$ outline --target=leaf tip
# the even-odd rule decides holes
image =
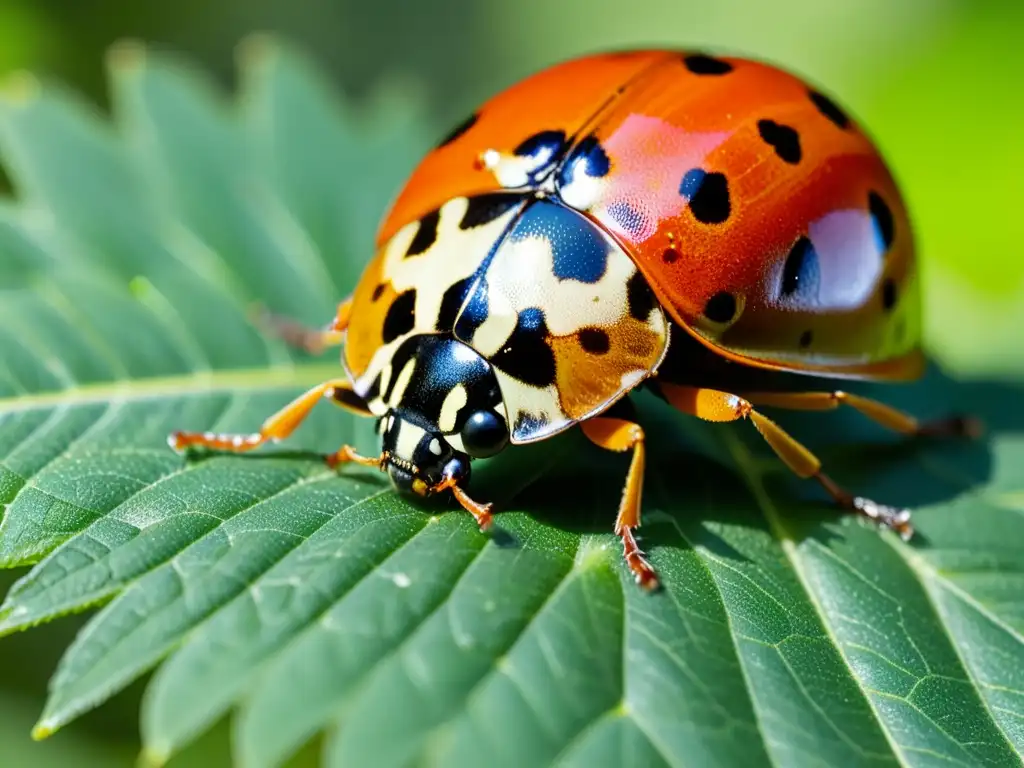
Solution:
[[[28,71],[18,70],[7,75],[0,84],[0,91],[4,100],[13,105],[25,105],[37,99],[41,88],[38,78]]]
[[[147,52],[144,44],[139,40],[131,38],[125,38],[114,43],[108,50],[107,60],[110,70],[118,72],[136,72],[145,66]]]
[[[55,721],[49,718],[45,718],[34,726],[31,732],[31,738],[36,741],[42,741],[54,734],[61,726]]]
[[[170,755],[170,750],[163,746],[148,746],[143,748],[138,758],[137,765],[141,768],[161,768],[168,762]]]

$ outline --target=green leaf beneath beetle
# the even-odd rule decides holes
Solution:
[[[915,508],[920,536],[910,546],[833,512],[814,489],[788,476],[745,425],[701,426],[641,396],[650,441],[642,542],[665,581],[665,591],[648,596],[631,584],[610,531],[626,458],[602,454],[573,433],[483,464],[478,495],[500,502],[502,538],[483,537],[468,516],[446,507],[424,510],[396,497],[381,477],[358,471],[328,472],[315,454],[347,441],[372,450],[373,426],[324,406],[289,443],[258,455],[184,460],[165,447],[171,429],[250,430],[291,396],[341,370],[334,362],[301,359],[254,331],[246,315],[256,301],[309,322],[322,322],[353,285],[372,248],[373,223],[433,135],[398,90],[360,108],[342,103],[299,54],[263,38],[244,48],[242,96],[231,106],[199,75],[180,63],[125,45],[111,55],[114,124],[64,91],[23,77],[9,83],[0,115],[0,150],[20,197],[0,210],[0,559],[5,566],[35,564],[0,607],[0,632],[10,632],[100,605],[60,662],[36,734],[44,737],[155,667],[141,717],[147,757],[162,762],[231,710],[239,765],[276,766],[321,731],[328,765],[478,765],[482,756],[511,765],[1020,765],[1024,742],[1024,426],[1015,383],[957,382],[937,370],[911,388],[866,390],[926,417],[967,409],[982,414],[992,431],[977,444],[901,442],[845,413],[784,417],[823,457],[834,475],[857,492]]]

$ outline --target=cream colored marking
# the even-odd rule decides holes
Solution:
[[[380,396],[366,401],[367,407],[371,414],[378,417],[383,416],[388,413],[390,409]]]
[[[406,390],[413,376],[416,365],[416,358],[411,358],[403,368],[396,379],[395,384],[388,402],[392,409],[399,406]]]
[[[481,153],[480,159],[482,163],[488,170],[492,170],[497,167],[501,160],[501,153],[494,149],[488,149]]]
[[[468,399],[468,394],[464,385],[460,383],[450,390],[443,401],[438,420],[438,427],[442,433],[450,432],[454,430],[458,413],[466,404]]]
[[[442,448],[440,442],[438,438],[433,438],[430,442],[428,446],[431,453],[439,457],[442,453]]]
[[[568,205],[578,210],[584,211],[588,210],[599,200],[606,196],[605,192],[607,185],[605,179],[592,177],[587,174],[585,169],[587,164],[584,158],[580,158],[567,172],[572,177],[568,184],[562,184],[559,189],[559,197]]]
[[[609,251],[605,272],[596,283],[587,283],[572,279],[560,280],[555,276],[553,255],[550,241],[543,237],[531,237],[517,242],[507,241],[499,250],[487,270],[489,309],[488,322],[494,315],[504,312],[515,314],[522,310],[533,307],[545,308],[545,321],[550,332],[558,336],[569,335],[584,327],[613,325],[628,314],[628,282],[636,270],[631,258],[605,237]],[[658,320],[664,327],[664,318]]]
[[[519,311],[534,307],[544,309],[547,329],[555,336],[568,336],[587,326],[614,326],[629,317],[628,283],[637,271],[630,257],[606,237],[607,259],[605,272],[596,283],[586,283],[576,280],[559,280],[554,273],[554,259],[550,241],[544,237],[533,237],[515,242],[506,241],[496,254],[487,271],[488,291],[488,316],[475,332],[471,346],[487,357],[493,357],[506,345],[515,327]],[[557,390],[554,386],[538,389],[495,369],[507,408],[508,422],[513,429],[519,411],[545,416],[549,423],[528,435],[514,438],[513,442],[528,442],[552,435],[576,423],[562,411]],[[607,397],[594,404],[588,416],[602,411],[650,374],[651,368],[635,368],[623,374],[619,389],[607,393]],[[647,327],[662,341],[652,368],[661,362],[667,349],[668,325],[662,309],[657,304],[646,320]]]
[[[377,349],[363,374],[354,382],[354,389],[360,396],[365,397],[377,376],[382,373],[385,366],[389,366],[398,347],[410,335],[404,335]]]
[[[511,438],[512,443],[529,442],[540,439],[568,427],[573,423],[561,408],[556,386],[541,388],[529,385],[495,368],[494,371],[508,409],[507,423],[512,431],[520,411],[544,417],[548,423],[524,439]]]
[[[501,236],[509,222],[517,215],[519,208],[513,208],[491,222],[465,231],[458,227],[469,205],[468,198],[460,197],[449,201],[440,207],[437,240],[423,253],[406,259],[405,254],[419,226],[419,222],[413,222],[399,230],[383,248],[382,278],[390,281],[395,291],[401,293],[412,288],[416,289],[415,324],[412,330],[377,349],[355,387],[356,392],[364,396],[376,377],[390,362],[397,347],[412,335],[436,332],[436,323],[445,291],[453,284],[472,275],[487,256],[495,241]]]
[[[536,155],[519,156],[512,154],[504,154],[491,149],[484,152],[481,157],[487,169],[491,171],[498,182],[507,189],[524,188],[530,181],[530,175],[550,164],[555,152],[554,148],[546,147]]]
[[[395,446],[395,452],[398,457],[411,462],[417,447],[426,433],[422,428],[407,421],[402,421],[399,426],[398,434]]]
[[[621,376],[621,382],[620,386],[622,390],[629,390],[635,387],[650,373],[649,369],[643,368],[641,369],[634,369],[625,373]]]
[[[472,275],[487,256],[495,241],[500,238],[510,220],[516,215],[518,208],[513,208],[486,224],[467,230],[460,230],[459,225],[469,206],[468,198],[458,197],[447,202],[440,207],[436,241],[424,253],[405,259],[408,247],[403,228],[386,247],[382,272],[399,294],[410,289],[417,290],[415,307],[416,331],[421,333],[434,331],[445,291],[453,284]]]
[[[490,358],[497,354],[507,341],[515,329],[517,322],[517,312],[505,296],[500,293],[493,292],[493,288],[489,291],[488,300],[488,314],[484,321],[474,332],[472,343],[473,348],[485,357]]]

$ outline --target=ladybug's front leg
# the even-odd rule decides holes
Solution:
[[[645,451],[644,432],[638,424],[622,419],[599,416],[580,423],[581,429],[592,442],[605,449],[620,452],[632,450],[632,459],[623,491],[623,495],[615,525],[615,532],[623,540],[623,555],[638,584],[649,590],[657,588],[659,584],[656,573],[636,543],[633,531],[640,526],[641,495],[645,463]]]
[[[348,380],[336,379],[327,381],[312,388],[295,399],[265,421],[258,432],[249,434],[230,434],[206,432],[173,432],[168,439],[170,446],[179,451],[195,447],[224,452],[241,453],[251,451],[269,441],[276,441],[288,437],[302,422],[323,398],[329,398],[338,404],[361,415],[370,415],[360,398],[354,393]],[[361,458],[346,448],[328,458],[328,463],[332,465],[346,461],[380,464],[378,460]]]

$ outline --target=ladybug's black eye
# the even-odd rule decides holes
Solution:
[[[462,428],[461,435],[466,453],[475,458],[486,458],[494,455],[503,449],[508,441],[509,435],[505,422],[492,410],[481,410],[472,414]]]

